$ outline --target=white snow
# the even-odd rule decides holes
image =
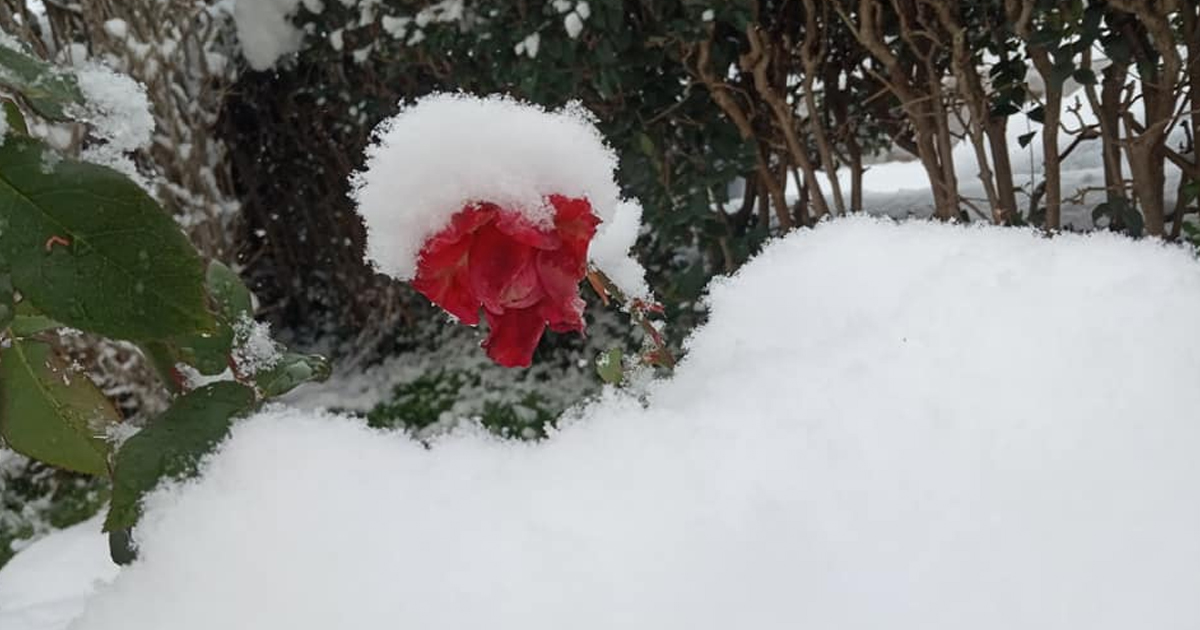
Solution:
[[[532,59],[537,57],[540,43],[540,33],[534,32],[523,39],[514,46],[514,54],[519,55],[526,55]]]
[[[150,182],[138,169],[129,154],[149,145],[155,128],[155,122],[144,86],[130,77],[95,62],[89,62],[73,69],[85,101],[82,107],[73,108],[72,115],[90,124],[93,134],[103,142],[89,144],[79,154],[84,160],[112,168],[124,174],[144,189],[153,190]],[[44,130],[55,134],[55,128],[51,126]]]
[[[104,22],[104,29],[107,34],[115,39],[122,40],[126,39],[128,35],[128,23],[121,19],[115,17]]]
[[[254,70],[262,71],[271,68],[279,58],[300,51],[303,40],[303,32],[294,26],[290,20],[302,0],[236,0],[233,13],[237,35],[244,57]]]
[[[282,357],[281,348],[272,338],[269,324],[265,322],[258,322],[248,315],[244,314],[233,326],[234,338],[231,356],[241,376],[251,376],[276,366]]]
[[[354,195],[368,230],[367,255],[382,272],[403,280],[414,277],[419,252],[425,240],[447,225],[451,216],[469,202],[488,201],[520,212],[541,226],[552,218],[544,199],[551,194],[588,198],[597,216],[605,221],[613,218],[620,192],[613,179],[617,158],[594,127],[591,114],[575,103],[555,112],[499,96],[482,98],[461,94],[428,95],[377,128],[377,143],[368,149],[366,168],[353,178]]]
[[[106,536],[100,533],[101,519],[97,517],[58,532],[31,544],[0,570],[0,628],[7,630],[57,630],[63,628],[83,611],[85,603],[99,584],[111,581],[119,570],[109,559]]]
[[[601,224],[589,248],[588,254],[590,263],[604,272],[614,284],[630,298],[648,299],[651,293],[645,278],[645,271],[632,252],[641,228],[642,207],[635,201],[624,201],[618,205],[611,220]]]
[[[445,437],[429,449],[398,434],[374,432],[347,418],[276,407],[238,425],[198,481],[153,492],[137,536],[143,558],[93,597],[72,630],[258,628],[605,628],[767,628],[943,630],[1200,628],[1200,426],[1194,414],[1200,406],[1200,264],[1185,250],[1108,235],[1040,237],[1033,232],[857,218],[826,223],[775,242],[731,279],[712,285],[709,323],[696,333],[675,376],[652,386],[644,401],[612,391],[574,413],[562,432],[539,444],[503,442],[475,431]]]
[[[867,212],[900,218],[909,216],[926,217],[932,214],[933,198],[928,178],[921,163],[913,158],[906,161],[895,160],[869,166],[864,176],[864,208]],[[1062,224],[1078,230],[1093,229],[1091,210],[1104,199],[1102,193],[1093,191],[1080,202],[1072,198],[1084,189],[1104,186],[1103,162],[1099,139],[1082,142],[1060,165],[1063,193]],[[1024,112],[1009,117],[1006,136],[1009,157],[1014,173],[1014,184],[1019,188],[1018,201],[1022,213],[1028,213],[1029,192],[1044,179],[1044,155],[1042,149],[1043,125],[1029,119]],[[959,193],[987,213],[988,206],[974,150],[968,141],[959,141],[952,149],[952,158],[959,182]],[[1081,124],[1094,126],[1098,120],[1081,92],[1077,91],[1063,98],[1061,113],[1063,124],[1073,129]],[[1172,207],[1180,175],[1179,169],[1167,168],[1165,187],[1167,207]],[[1168,144],[1175,147],[1185,144],[1185,130],[1177,124],[1169,133]],[[850,192],[850,175],[848,167],[838,170],[838,179],[845,195]],[[1075,137],[1060,128],[1057,139],[1061,151],[1065,151]],[[1144,103],[1139,101],[1132,107],[1134,119],[1144,120]],[[788,180],[788,197],[794,200],[798,195],[795,180]],[[1028,133],[1035,133],[1026,147],[1020,147],[1019,137]],[[829,184],[822,173],[818,180],[829,200]],[[1122,153],[1124,172],[1129,173],[1128,156]],[[908,159],[912,156],[899,149],[894,150]],[[1071,110],[1081,104],[1078,118]],[[990,165],[994,163],[989,147],[987,154]],[[1030,80],[1036,80],[1036,72],[1030,70]],[[1180,102],[1178,109],[1186,111],[1186,103]],[[972,211],[972,219],[984,219]]]
[[[131,152],[149,145],[155,126],[145,87],[130,77],[98,64],[90,64],[75,70],[79,86],[85,98],[84,111],[78,113],[81,119],[92,125],[95,134],[105,140],[108,148],[119,153]]]
[[[583,22],[579,14],[573,11],[564,18],[564,27],[569,37],[573,39],[577,38],[583,28]]]

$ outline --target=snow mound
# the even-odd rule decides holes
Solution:
[[[1200,626],[1200,387],[1200,264],[1182,250],[1105,235],[1041,237],[1031,232],[855,219],[834,222],[776,241],[738,274],[711,287],[711,321],[695,335],[676,376],[653,387],[645,404],[614,391],[577,411],[561,432],[541,444],[505,443],[480,433],[458,433],[427,448],[400,435],[375,432],[348,418],[275,408],[241,423],[195,482],[154,492],[137,533],[143,557],[92,600],[74,630],[277,628],[718,629],[1064,630],[1193,630]]]
[[[0,571],[0,628],[7,630],[59,630],[80,614],[88,598],[99,584],[112,580],[119,570],[109,559],[106,536],[100,533],[102,518],[97,517],[55,533],[33,543],[22,551]]]
[[[380,125],[376,132],[378,142],[368,149],[366,168],[354,177],[354,195],[368,231],[367,255],[382,272],[405,281],[414,277],[420,251],[425,240],[439,231],[467,202],[489,201],[521,212],[536,224],[544,225],[553,219],[544,197],[555,193],[573,197],[587,197],[601,221],[613,218],[620,192],[614,180],[617,159],[592,123],[592,115],[577,104],[553,112],[501,96],[483,98],[460,94],[437,94],[423,98]]]
[[[311,12],[318,13],[323,9],[321,0],[234,0],[233,16],[238,40],[244,57],[253,70],[262,71],[270,69],[281,57],[300,51],[303,43],[303,32],[292,24],[292,19],[302,2]]]

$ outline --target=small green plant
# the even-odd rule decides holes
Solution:
[[[441,369],[422,374],[413,380],[395,385],[388,399],[377,404],[367,414],[368,425],[377,428],[402,429],[420,435],[438,426],[450,426],[461,420],[473,420],[494,433],[503,437],[522,439],[537,439],[545,436],[562,410],[536,391],[514,391],[522,388],[489,387],[478,373],[454,369]]]
[[[140,499],[163,478],[194,475],[199,458],[223,438],[234,419],[307,381],[325,379],[330,369],[321,357],[288,353],[254,322],[252,294],[233,271],[217,261],[205,262],[177,225],[137,183],[114,169],[61,154],[30,132],[26,117],[38,117],[40,126],[75,123],[86,102],[73,74],[9,46],[0,46],[0,89],[10,98],[4,103],[8,129],[0,148],[0,438],[8,447],[32,459],[58,468],[110,480],[112,490],[105,530],[112,533],[114,560],[130,560],[129,532],[140,516]],[[137,433],[125,426],[123,416],[79,367],[68,362],[55,344],[60,330],[68,328],[137,344],[161,375],[174,400],[169,408]]]
[[[68,527],[92,517],[103,508],[110,498],[110,491],[107,479],[74,473],[14,454],[0,454],[0,568],[15,554],[14,543],[31,539],[52,530]]]

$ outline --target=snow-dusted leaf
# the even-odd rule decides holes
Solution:
[[[284,394],[307,382],[322,382],[330,376],[330,366],[324,357],[317,355],[307,355],[288,352],[284,354],[273,367],[258,374],[256,378],[257,385],[264,397],[269,398]]]
[[[620,383],[624,379],[623,360],[623,352],[618,348],[613,348],[597,356],[596,367],[597,373],[605,383],[614,384]]]
[[[84,374],[76,373],[43,342],[28,340],[14,340],[10,346],[0,350],[0,433],[7,444],[15,450],[35,459],[63,468],[96,475],[106,475],[109,446],[105,438],[107,428],[120,421],[120,416],[106,398]]]
[[[140,517],[140,500],[164,478],[182,478],[194,475],[201,457],[217,445],[226,436],[233,419],[252,410],[255,405],[255,393],[249,388],[233,382],[217,382],[195,390],[177,399],[170,409],[153,421],[148,427],[127,440],[116,455],[111,506],[104,525],[105,531],[117,531],[132,527]]]
[[[204,270],[199,255],[176,225],[141,188],[122,175],[108,168],[59,157],[35,140],[9,137],[0,149],[0,252],[10,260],[14,285],[37,309],[69,326],[117,338],[137,340],[156,339],[213,329],[213,319],[205,307]]]
[[[61,72],[52,65],[33,56],[8,46],[0,45],[0,84],[7,92],[20,94],[29,105],[39,114],[49,119],[58,120],[68,120],[70,107],[82,105],[85,99],[73,75]]]
[[[218,319],[212,332],[195,333],[173,337],[167,339],[148,342],[145,347],[152,349],[151,354],[157,357],[162,357],[169,362],[169,366],[182,363],[195,368],[201,375],[210,376],[220,374],[228,369],[233,345],[234,335],[233,328]]]

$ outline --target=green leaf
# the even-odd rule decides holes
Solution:
[[[60,158],[34,140],[10,136],[0,148],[0,254],[10,260],[14,285],[26,299],[49,317],[76,328],[116,338],[143,340],[214,330],[213,320],[205,305],[204,270],[199,255],[174,223],[143,190],[123,175],[106,167]]]
[[[62,72],[53,65],[28,54],[5,45],[0,45],[0,87],[11,93],[18,93],[39,114],[48,119],[62,121],[71,120],[69,113],[73,106],[84,104],[84,97],[73,75]]]
[[[1075,70],[1071,77],[1075,79],[1074,80],[1082,85],[1093,85],[1097,83],[1097,78],[1094,71],[1088,68],[1080,68]]]
[[[656,155],[655,145],[652,139],[646,133],[638,133],[637,136],[639,147],[646,156],[653,157]]]
[[[1049,85],[1057,89],[1061,89],[1066,80],[1075,74],[1076,67],[1072,59],[1065,59],[1057,62],[1053,65],[1050,72],[1050,76],[1046,78]]]
[[[147,342],[144,347],[151,349],[152,354],[166,361],[173,368],[175,364],[183,363],[194,368],[203,375],[210,376],[221,374],[228,368],[234,339],[233,328],[221,321],[217,321],[214,332],[198,333],[178,336],[163,340]]]
[[[1062,38],[1062,33],[1059,31],[1050,27],[1042,27],[1032,33],[1028,40],[1029,45],[1037,47],[1048,47],[1059,42]]]
[[[1003,99],[995,103],[992,107],[989,116],[992,118],[1004,118],[1015,114],[1020,111],[1020,107],[1010,99]]]
[[[234,271],[219,261],[214,260],[209,265],[206,275],[206,282],[210,296],[215,302],[219,313],[230,323],[238,322],[243,316],[253,317],[253,299],[250,291]]]
[[[106,475],[109,446],[104,437],[108,427],[121,421],[119,414],[85,374],[73,372],[44,342],[17,339],[0,352],[0,434],[13,449],[35,459],[63,468],[95,475]]]
[[[1045,106],[1040,105],[1026,113],[1029,119],[1040,124],[1044,123],[1045,119]]]
[[[605,383],[614,384],[620,383],[624,378],[623,355],[622,351],[618,348],[612,348],[605,352],[598,355],[596,361],[596,367],[597,373]]]
[[[307,382],[321,382],[329,377],[331,370],[327,360],[320,355],[307,355],[288,352],[283,355],[275,366],[256,375],[255,380],[257,386],[265,398],[272,398],[286,393]]]
[[[1036,134],[1038,132],[1034,131],[1019,136],[1018,141],[1019,145],[1023,148],[1027,146]]]
[[[17,104],[11,100],[5,99],[3,102],[4,115],[7,121],[10,133],[17,133],[21,135],[28,135],[28,129],[23,116]]]
[[[162,382],[172,394],[178,394],[182,392],[183,386],[182,380],[175,367],[177,362],[170,349],[161,342],[145,342],[139,346],[143,354],[147,358]]]
[[[4,258],[0,255],[0,332],[9,327],[16,314],[16,310],[15,291],[11,281],[11,276],[7,263]]]
[[[110,532],[132,528],[141,514],[140,500],[164,479],[186,478],[196,475],[201,458],[212,450],[229,432],[233,419],[254,410],[256,394],[249,388],[233,382],[217,382],[195,390],[177,399],[171,408],[155,419],[149,426],[127,440],[116,454],[111,505],[103,529]]]
[[[131,529],[125,528],[109,532],[108,538],[109,544],[110,557],[114,563],[122,566],[130,564],[136,559],[136,550],[132,540]]]
[[[1198,198],[1200,198],[1200,180],[1193,180],[1182,186],[1182,194],[1183,202],[1185,205]]]
[[[1080,25],[1080,35],[1082,43],[1089,46],[1101,36],[1101,23],[1106,7],[1102,4],[1095,4],[1087,7],[1084,12]]]
[[[63,324],[45,316],[30,305],[29,301],[23,300],[16,305],[15,314],[11,328],[13,335],[17,337],[27,337],[58,328],[64,328]]]

